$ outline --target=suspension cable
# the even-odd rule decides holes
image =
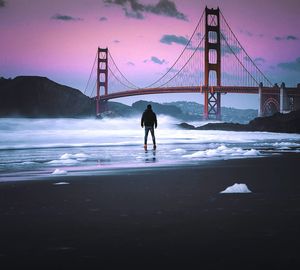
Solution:
[[[84,92],[84,95],[86,93],[90,80],[94,69],[97,57],[97,53],[96,53],[93,65],[90,73],[89,78],[86,85]]]
[[[223,39],[226,43],[228,47],[232,53],[236,58],[241,65],[244,69],[257,84],[260,84],[257,81],[247,69],[237,56],[234,51],[231,47],[227,41],[227,40],[224,36],[220,30],[220,34]],[[230,28],[229,28],[234,37],[235,37],[236,41],[238,41],[235,36],[233,32],[232,32]],[[216,23],[215,19],[213,18],[212,17],[212,22]],[[239,44],[241,47],[240,43]],[[243,51],[246,53],[244,50]]]
[[[112,68],[108,67],[109,69],[109,70],[115,79],[121,84],[127,88],[134,89],[136,88],[134,88],[129,86],[123,83],[111,69]]]
[[[205,37],[205,34],[203,37],[196,48],[195,49],[194,51],[187,61],[177,73],[166,82],[163,84],[158,87],[161,87],[165,85],[175,78],[186,66],[192,58],[196,52],[200,47],[200,46],[202,43]]]
[[[251,58],[246,51],[237,38],[227,22],[222,12],[220,11],[222,17],[227,26],[234,37],[238,43],[239,45],[246,55],[250,60],[251,62],[263,77],[272,87],[273,84],[272,83],[264,74],[258,67]],[[226,40],[225,40],[227,44],[228,44]]]
[[[97,80],[95,80],[95,81],[92,92],[90,96],[90,98],[92,98],[96,88],[96,84]]]
[[[252,75],[246,68],[239,58],[237,56],[234,51],[228,43],[226,39],[225,38],[222,33],[220,33],[222,37],[225,41],[228,47],[232,53],[236,58],[241,65],[244,69],[257,84],[259,84],[259,82],[257,82],[257,81]]]
[[[137,86],[128,80],[120,70],[116,64],[110,52],[111,51],[108,51],[109,55],[111,58],[113,63],[118,71],[121,75],[131,86],[132,87],[125,86],[128,88],[135,89],[135,88],[139,89],[140,87]],[[124,85],[120,80],[119,81]],[[116,79],[118,78],[114,75],[116,78]],[[110,67],[109,69],[111,70]],[[113,73],[112,70],[111,72]]]
[[[184,48],[181,53],[173,64],[163,76],[162,76],[154,82],[144,88],[150,88],[165,77],[173,68],[179,60],[189,45],[190,45],[191,41],[195,34],[203,18],[205,12],[204,10],[193,32],[191,37],[190,38],[188,42]]]

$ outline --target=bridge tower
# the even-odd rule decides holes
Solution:
[[[220,23],[219,8],[215,9],[210,9],[206,7],[205,10],[205,64],[205,81],[204,83],[207,89],[204,93],[204,119],[208,119],[211,116],[219,120],[221,119],[221,92],[215,92],[212,84],[210,74],[211,76],[214,71],[216,79],[214,83],[217,86],[221,86],[221,51],[220,28]]]
[[[102,88],[105,95],[109,94],[108,93],[108,48],[99,48],[98,46],[97,59],[97,87],[96,106],[96,116],[97,116],[106,108],[101,108],[104,106],[100,106],[100,95]]]

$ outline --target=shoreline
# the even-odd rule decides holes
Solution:
[[[148,172],[153,173],[164,171],[187,170],[200,168],[205,169],[214,166],[221,166],[225,162],[237,160],[236,161],[266,158],[272,158],[283,155],[298,155],[298,153],[292,152],[285,153],[279,152],[278,153],[274,152],[273,155],[267,154],[269,155],[262,154],[258,156],[250,156],[244,157],[240,156],[236,157],[220,157],[199,159],[182,161],[175,160],[171,162],[161,161],[157,161],[155,156],[150,155],[146,156],[144,162],[133,164],[129,163],[113,164],[102,164],[90,165],[63,167],[60,166],[51,168],[51,167],[40,169],[42,170],[32,170],[0,173],[0,185],[7,182],[9,183],[28,182],[51,181],[62,179],[79,179],[87,177],[97,177],[114,176],[119,177],[128,174],[143,174]],[[55,170],[65,171],[65,173],[59,174],[54,173]]]
[[[88,269],[103,267],[107,269],[119,269],[127,266],[136,269],[160,269],[202,267],[206,269],[218,269],[230,267],[236,269],[281,269],[300,266],[300,260],[298,253],[300,246],[300,182],[297,178],[299,162],[299,154],[289,154],[279,156],[259,158],[225,160],[208,162],[199,166],[191,166],[132,171],[111,175],[79,176],[63,176],[36,181],[4,182],[0,183],[0,264],[8,267],[3,269],[18,269],[26,266],[39,269],[69,269],[73,268]],[[245,183],[252,192],[248,194],[219,194],[222,190],[235,183]],[[53,185],[58,182],[65,182],[69,184]]]

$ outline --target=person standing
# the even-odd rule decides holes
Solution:
[[[143,112],[141,120],[141,126],[142,128],[145,127],[144,146],[145,151],[147,151],[147,141],[149,130],[150,132],[152,137],[153,145],[153,150],[156,150],[156,143],[154,131],[154,127],[157,128],[157,118],[155,113],[153,112],[152,107],[149,103],[147,106],[147,109]]]

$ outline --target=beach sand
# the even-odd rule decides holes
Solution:
[[[111,175],[77,176],[55,176],[41,180],[0,183],[0,269],[171,269],[300,269],[300,197],[299,154],[285,154],[272,157],[201,162],[198,166],[185,166],[131,170],[125,170]],[[252,192],[245,194],[219,194],[222,190],[235,183],[245,183]]]

